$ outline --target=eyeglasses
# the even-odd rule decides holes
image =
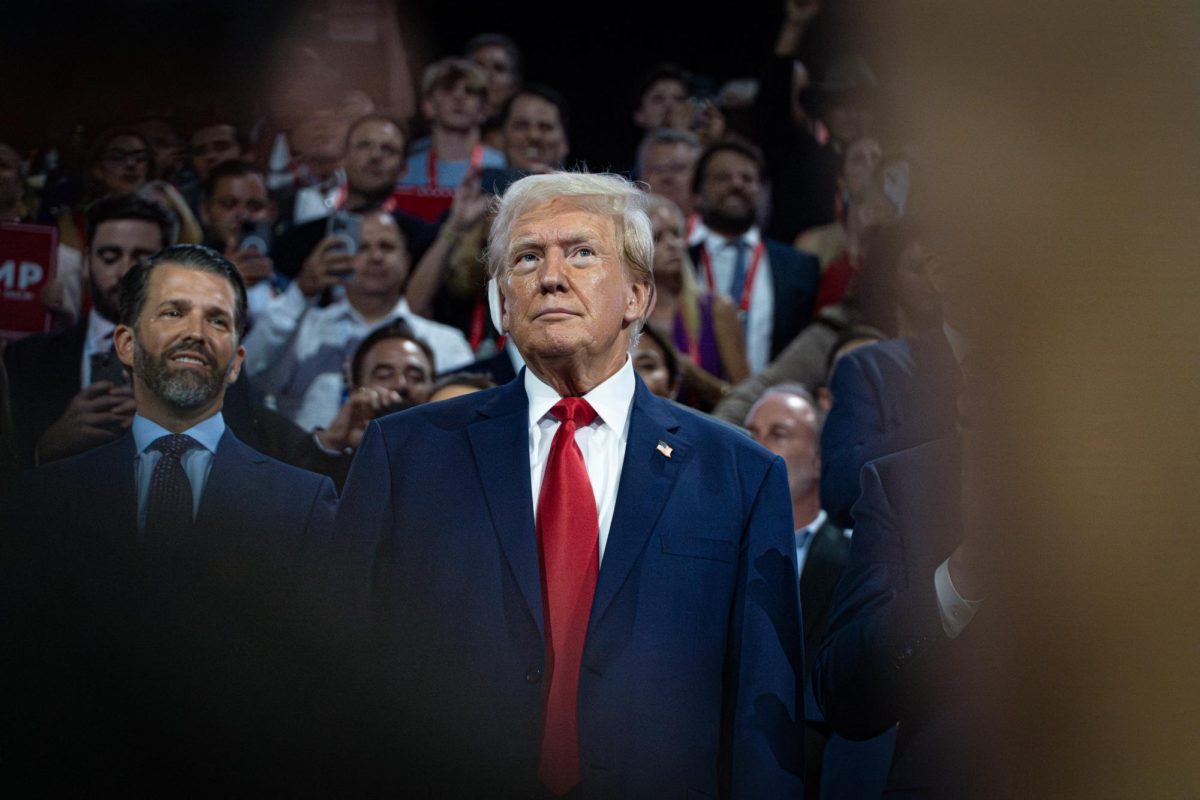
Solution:
[[[131,160],[136,164],[142,164],[147,162],[148,158],[147,151],[143,149],[139,150],[124,150],[116,148],[103,151],[100,158],[104,163],[117,164]]]

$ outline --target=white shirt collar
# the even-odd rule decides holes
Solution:
[[[632,360],[627,357],[622,367],[615,373],[583,396],[597,413],[598,419],[619,433],[624,433],[636,385]],[[557,392],[527,368],[524,380],[528,401],[530,429],[536,426],[539,422],[561,398]]]
[[[215,454],[220,440],[226,428],[220,411],[182,433],[191,437],[211,453]],[[143,416],[136,414],[132,424],[132,431],[138,455],[142,454],[156,439],[172,434],[169,430]]]
[[[944,321],[942,329],[957,363],[961,366],[965,358],[969,355],[971,348],[969,342],[962,333]]]
[[[410,319],[414,316],[411,311],[405,298],[401,296],[396,305],[379,321],[369,324],[373,326],[397,319]],[[367,322],[360,312],[352,306],[348,299],[343,298],[337,302],[342,306],[336,312],[340,315],[362,325],[367,326]]]
[[[705,244],[711,247],[717,247],[726,246],[734,242],[740,241],[752,248],[756,247],[759,243],[761,239],[761,234],[757,226],[752,226],[744,233],[739,237],[728,238],[721,235],[710,229],[706,229],[706,235]]]
[[[796,531],[798,537],[802,534],[810,536],[816,533],[824,524],[827,518],[827,512],[822,508],[813,520],[809,523]]]
[[[92,308],[88,314],[87,336],[91,346],[91,352],[104,352],[112,343],[112,336],[115,330],[116,324],[101,316],[96,309]]]

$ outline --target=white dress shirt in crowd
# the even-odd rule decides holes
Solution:
[[[426,342],[434,353],[436,371],[441,373],[473,363],[474,356],[463,334],[455,328],[420,317],[412,313],[403,297],[385,318],[370,324],[343,298],[324,308],[316,307],[317,298],[306,298],[294,283],[265,307],[245,341],[246,354],[245,369],[258,388],[275,401],[276,409],[306,431],[328,426],[340,409],[345,390],[343,369],[359,343],[374,330],[400,319],[406,322],[416,336]]]
[[[181,457],[181,464],[191,487],[193,502],[193,521],[197,514],[218,444],[225,430],[223,415],[219,412],[182,433],[194,439],[200,446],[189,451]],[[160,437],[171,435],[171,431],[140,415],[135,415],[132,425],[132,432],[137,452],[135,463],[135,475],[137,494],[137,518],[139,530],[144,528],[149,489],[154,468],[162,454],[156,450],[146,449]]]
[[[634,371],[631,360],[627,358],[622,368],[583,397],[598,414],[593,423],[576,431],[575,440],[582,454],[595,497],[599,520],[599,556],[602,561],[614,511],[628,437],[629,419],[635,387]],[[561,398],[555,390],[526,368],[524,380],[529,410],[529,449],[533,508],[536,516],[541,485],[553,438],[561,424],[549,411]]]
[[[91,358],[93,354],[110,352],[113,347],[113,336],[116,325],[103,317],[93,308],[89,312],[81,363],[81,389],[91,385]]]
[[[752,373],[758,373],[766,367],[770,360],[774,313],[774,295],[769,256],[764,248],[759,266],[751,287],[749,308],[744,324],[746,339],[747,358]],[[710,259],[717,291],[731,298],[737,308],[740,301],[742,287],[732,287],[737,255],[737,243],[741,242],[745,252],[746,275],[750,271],[754,250],[761,241],[760,232],[755,225],[739,238],[728,239],[708,229],[702,243]],[[696,266],[700,271],[699,280],[707,287],[707,277],[702,262]]]
[[[806,526],[795,531],[795,536],[797,563],[797,576],[802,575],[807,554],[813,537],[825,522],[828,514],[823,509],[818,512],[817,517]]]

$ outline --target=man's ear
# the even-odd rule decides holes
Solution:
[[[501,335],[506,334],[508,325],[507,309],[496,277],[488,280],[487,290],[489,309],[492,324]]]
[[[629,283],[630,294],[627,301],[627,305],[624,315],[624,321],[627,325],[637,321],[645,322],[652,311],[655,303],[655,291],[653,283],[649,281],[635,280]]]
[[[231,385],[235,383],[240,374],[241,367],[245,356],[245,350],[243,346],[239,345],[230,366],[226,379],[226,385]]]
[[[210,224],[210,216],[208,212],[208,198],[199,203],[199,220],[204,227],[208,227]]]
[[[116,327],[113,335],[114,349],[119,360],[132,372],[133,368],[135,343],[135,331],[129,326],[122,324]]]

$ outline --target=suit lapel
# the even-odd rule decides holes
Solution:
[[[128,546],[138,547],[136,467],[137,450],[132,434],[127,433],[114,443],[105,446],[102,452],[98,451],[98,469],[96,474],[98,490],[94,502],[89,503],[90,512],[97,515],[94,521],[94,530],[107,531],[119,537]]]
[[[827,521],[813,536],[805,561],[800,581],[801,604],[806,635],[816,630],[817,623],[824,618],[832,601],[835,588],[846,561],[849,546],[842,543],[845,533]]]
[[[677,435],[679,424],[668,403],[653,396],[637,377],[628,438],[615,509],[600,570],[589,623],[589,630],[596,625],[626,580],[656,525],[680,470],[691,455],[690,445]],[[667,446],[660,450],[660,442]]]
[[[506,559],[540,632],[544,635],[540,572],[531,496],[528,427],[528,404],[522,378],[518,377],[495,392],[491,399],[477,410],[480,419],[468,425],[467,431],[493,524]]]
[[[204,489],[196,519],[196,531],[210,531],[215,534],[234,529],[228,523],[229,510],[238,508],[253,500],[248,498],[247,491],[253,492],[255,465],[268,460],[266,456],[246,446],[234,436],[227,426],[218,444]]]

